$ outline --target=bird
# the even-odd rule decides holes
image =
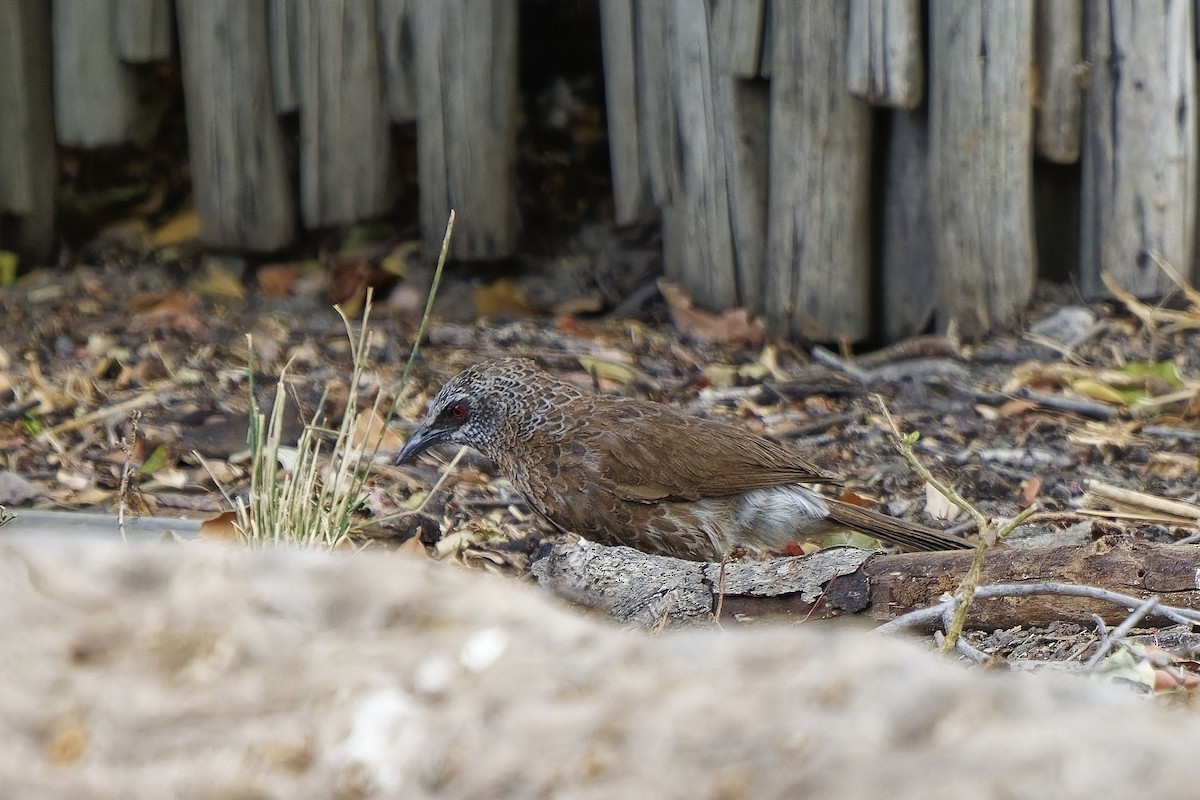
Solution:
[[[842,481],[806,460],[792,448],[733,425],[689,415],[654,401],[589,393],[546,372],[527,358],[504,357],[486,360],[462,370],[443,385],[393,461],[399,466],[441,442],[470,446],[492,461],[526,500],[530,508],[556,528],[604,545],[622,545],[652,554],[696,561],[724,561],[744,551],[778,551],[789,543],[817,534],[850,528],[905,549],[924,551],[965,549],[973,546],[964,539],[820,494],[808,484],[840,485]]]

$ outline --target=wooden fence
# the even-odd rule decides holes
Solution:
[[[1197,160],[1195,8],[1191,0],[599,0],[617,221],[662,218],[665,270],[710,309],[742,305],[765,315],[776,330],[819,340],[894,338],[955,320],[968,336],[1017,318],[1033,290],[1040,251],[1051,270],[1071,269],[1085,297],[1104,297],[1103,272],[1141,297],[1157,296],[1171,287],[1159,260],[1196,275]],[[174,57],[172,30],[177,28],[196,202],[207,243],[264,251],[283,247],[305,228],[343,225],[386,214],[396,198],[389,138],[394,123],[417,122],[421,230],[435,242],[451,205],[459,210],[455,255],[483,259],[509,256],[519,244],[515,170],[518,15],[540,13],[532,0],[0,0],[0,214],[8,214],[4,246],[46,251],[54,241],[55,144],[92,148],[125,140],[138,112],[128,65]],[[280,117],[298,114],[300,147],[288,149]]]

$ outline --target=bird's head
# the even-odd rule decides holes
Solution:
[[[497,454],[515,446],[536,426],[545,423],[566,391],[578,395],[578,391],[541,372],[528,359],[502,358],[482,362],[461,372],[445,383],[430,405],[427,412],[395,459],[397,465],[412,459],[433,445],[444,443],[470,446],[496,461]]]

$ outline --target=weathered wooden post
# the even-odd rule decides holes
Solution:
[[[766,312],[775,329],[820,341],[862,339],[870,333],[870,269],[871,241],[869,201],[870,177],[871,120],[869,108],[847,90],[845,49],[849,7],[837,0],[773,3],[774,24],[771,86],[767,244]]]
[[[955,0],[932,0],[929,7],[931,35],[930,118],[930,173],[932,177],[939,325],[943,328],[955,319],[966,336],[978,336],[993,326],[1012,321],[1023,311],[1034,289],[1036,262],[1032,207],[1032,82],[1034,10],[1032,0],[981,0],[965,4]]]
[[[417,69],[418,155],[421,230],[427,242],[439,242],[451,207],[458,211],[451,252],[459,258],[493,259],[513,254],[519,231],[516,197],[515,157],[517,122],[517,0],[446,0],[442,2],[419,2],[412,8]]]
[[[178,0],[177,4],[194,194],[204,239],[214,244],[242,246],[254,250],[272,250],[290,243],[294,234],[295,203],[291,190],[282,132],[272,103],[266,0]]]
[[[1185,276],[1193,272],[1197,199],[1196,57],[1194,4],[1189,0],[1161,0],[1151,3],[1128,0],[1097,0],[1085,4],[1087,56],[1091,69],[1082,152],[1083,170],[1081,209],[1080,285],[1086,297],[1106,296],[1100,273],[1107,272],[1126,290],[1143,297],[1157,296],[1175,285],[1149,255],[1155,251]]]

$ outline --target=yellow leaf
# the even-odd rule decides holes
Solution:
[[[1125,405],[1126,401],[1121,393],[1106,383],[1090,378],[1084,378],[1073,381],[1070,385],[1073,391],[1087,398],[1116,405]]]
[[[636,372],[626,365],[580,356],[579,361],[587,372],[597,378],[612,380],[622,384],[629,384],[636,378]]]
[[[10,286],[15,283],[19,261],[19,257],[15,252],[0,250],[0,286]]]
[[[162,226],[152,232],[150,239],[151,245],[156,248],[162,248],[176,245],[197,239],[200,235],[201,225],[198,213],[193,208],[177,215]]]

